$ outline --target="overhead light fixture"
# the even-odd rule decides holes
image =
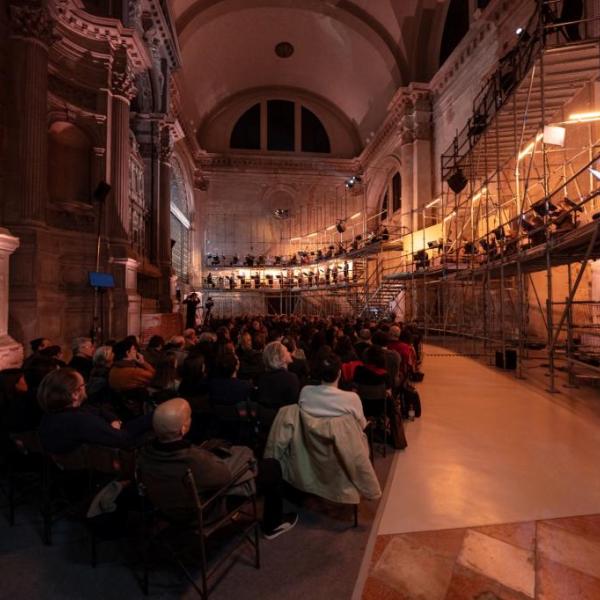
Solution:
[[[518,27],[515,32],[517,36],[519,36],[523,33],[524,29],[522,27]]]
[[[564,127],[556,126],[551,126],[549,125],[544,127],[543,136],[544,143],[547,144],[559,146],[564,147],[565,141],[566,130]]]
[[[277,208],[272,211],[273,216],[277,219],[280,220],[286,220],[290,218],[290,213],[289,209],[279,208]]]
[[[313,232],[313,233],[307,235],[308,238],[312,238],[317,236],[318,234],[317,232]]]
[[[428,203],[424,208],[427,209],[431,208],[441,202],[441,198],[438,198]]]
[[[456,211],[452,211],[450,214],[445,217],[443,221],[446,222],[450,220],[456,216]]]
[[[361,212],[358,212],[356,213],[349,218],[352,220],[354,220],[360,217],[361,216]]]
[[[355,175],[357,176],[352,176],[348,179],[346,180],[345,185],[347,189],[351,189],[353,188],[355,184],[362,182],[362,177],[359,175]]]
[[[574,113],[569,115],[568,122],[579,122],[579,123],[595,121],[600,120],[600,111],[592,111],[594,112],[580,113]]]

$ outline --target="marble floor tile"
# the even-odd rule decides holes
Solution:
[[[600,540],[592,540],[586,537],[575,534],[565,529],[551,525],[547,522],[539,522],[537,528],[537,542],[538,556],[561,564],[586,574],[592,577],[600,578]]]
[[[535,545],[535,520],[530,522],[503,524],[472,528],[472,530],[516,546],[530,552],[534,551]]]
[[[371,576],[411,600],[443,600],[451,578],[454,565],[454,559],[445,554],[437,552],[430,547],[418,545],[403,536],[394,536],[387,545],[379,560],[371,572]]]
[[[557,527],[567,530],[577,535],[583,536],[591,540],[595,539],[600,541],[600,515],[585,515],[548,520],[542,522],[550,526]]]
[[[535,588],[535,574],[533,560],[533,553],[499,540],[472,530],[468,530],[458,560],[460,564],[527,596],[533,599]]]
[[[373,577],[369,577],[367,580],[363,589],[362,600],[411,600],[398,591],[390,587],[384,583]]]
[[[542,556],[537,559],[537,600],[598,600],[600,596],[600,579],[585,574],[566,566],[547,559]]]
[[[450,529],[448,530],[442,530],[426,532],[418,532],[403,534],[404,539],[416,546],[422,546],[427,547],[439,554],[454,559],[457,557],[462,547],[466,530],[464,529]]]
[[[529,596],[505,587],[497,581],[490,579],[479,573],[460,565],[456,565],[447,593],[445,600],[529,600]]]

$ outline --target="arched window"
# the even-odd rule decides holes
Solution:
[[[331,153],[329,137],[323,125],[316,115],[310,110],[303,106],[301,111],[302,135],[302,152],[327,153]]]
[[[172,166],[171,189],[171,238],[174,243],[172,250],[172,267],[179,279],[185,282],[189,281],[189,267],[191,260],[191,217],[183,169],[177,160],[173,160]]]
[[[86,134],[78,127],[68,122],[54,122],[48,131],[48,191],[50,200],[58,202],[91,202],[91,175],[92,143]]]
[[[466,34],[469,28],[469,0],[450,0],[440,50],[440,66],[444,63]]]
[[[307,108],[289,100],[270,99],[254,105],[243,113],[234,126],[230,138],[230,149],[279,151],[292,152],[299,148],[301,152],[320,153],[331,153],[330,138],[324,125],[315,113]],[[261,121],[262,115],[266,115],[266,143],[264,147],[261,143]],[[296,118],[299,110],[299,128]]]
[[[232,132],[230,142],[230,147],[236,149],[260,150],[260,104],[256,104],[244,113],[237,122]]]
[[[381,212],[381,221],[387,220],[388,216],[388,194],[387,189],[384,194],[382,203]]]
[[[396,172],[392,179],[392,209],[394,213],[401,209],[401,176],[399,172]]]

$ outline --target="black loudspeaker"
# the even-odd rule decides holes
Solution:
[[[338,221],[337,225],[336,223],[336,228],[339,233],[344,233],[346,230],[345,226],[343,222],[344,221]]]
[[[104,181],[100,181],[97,186],[93,193],[93,197],[94,201],[100,202],[104,202],[106,198],[111,190],[111,186]]]
[[[456,193],[460,193],[467,185],[468,181],[461,170],[457,169],[449,178],[448,176],[447,182],[452,191]]]
[[[508,349],[504,351],[504,357],[501,351],[496,351],[495,356],[495,361],[496,367],[508,370],[515,370],[517,366],[517,354],[516,350]]]

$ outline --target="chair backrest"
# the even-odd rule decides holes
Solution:
[[[355,387],[358,394],[361,399],[366,401],[371,400],[383,400],[386,396],[386,387],[385,383],[373,385],[362,384],[354,383]]]
[[[9,436],[17,451],[23,454],[42,454],[43,450],[39,434],[37,430],[32,430],[18,433],[10,433]]]

